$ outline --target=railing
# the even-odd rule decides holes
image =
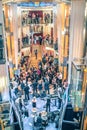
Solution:
[[[59,126],[58,130],[62,130],[62,123],[64,116],[67,104],[68,100],[68,93],[69,87],[67,87],[65,91],[63,96],[63,100],[60,111],[61,114],[59,122]],[[19,122],[20,130],[23,130],[23,124],[20,111],[18,105],[15,103],[14,102],[12,99],[11,103],[12,101],[12,105],[16,115],[18,122]]]
[[[12,117],[11,105],[9,101],[5,102],[0,102],[1,111],[0,114],[0,121],[1,129],[4,130],[5,127],[6,129],[7,125],[9,126],[12,122],[13,124]]]
[[[81,128],[80,130],[84,130],[84,122],[86,121],[84,121],[87,116],[87,84],[86,86],[85,93],[85,97],[84,106],[83,113],[82,117]]]
[[[12,106],[16,115],[20,128],[20,130],[23,130],[23,125],[22,121],[21,114],[17,105],[17,103],[16,105],[12,99],[11,103],[12,101]]]
[[[68,101],[68,95],[69,87],[67,87],[66,91],[64,93],[62,105],[60,111],[61,114],[59,122],[59,126],[58,130],[62,130],[62,123],[64,116],[66,108]]]

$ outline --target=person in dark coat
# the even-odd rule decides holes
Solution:
[[[46,108],[46,112],[50,112],[50,104],[51,100],[50,102],[50,97],[47,98]]]
[[[38,89],[41,96],[42,86],[42,81],[41,78],[38,82]]]
[[[32,102],[32,108],[36,108],[36,97],[33,97]]]
[[[25,85],[22,80],[21,87],[22,91],[25,87]]]
[[[37,60],[37,56],[38,52],[37,50],[38,49],[34,50],[35,56]]]
[[[42,126],[42,122],[41,113],[39,113],[39,116],[37,118],[37,126],[41,127]]]
[[[49,82],[46,78],[44,84],[45,91],[48,91],[48,95],[49,93]]]
[[[38,84],[36,80],[34,80],[32,85],[33,91],[33,97],[36,93],[37,95],[37,86]]]
[[[47,61],[46,60],[45,54],[42,58],[42,63],[45,65]]]
[[[27,83],[24,89],[25,95],[25,100],[29,100],[30,99],[29,96],[29,88]]]
[[[22,109],[22,101],[20,97],[19,102],[19,107],[21,111]]]

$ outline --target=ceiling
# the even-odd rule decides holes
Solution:
[[[20,3],[21,2],[32,2],[30,1],[35,2],[48,2],[46,3],[50,2],[54,2],[52,3],[57,2],[65,2],[70,3],[71,0],[2,0],[3,4],[5,3],[14,2]]]

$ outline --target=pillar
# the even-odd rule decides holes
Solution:
[[[6,45],[5,34],[4,27],[3,12],[2,1],[0,1],[0,42],[2,38],[3,43],[2,41],[3,45],[3,57],[4,58],[0,59],[0,97],[1,95],[0,99],[2,96],[2,101],[8,101],[9,99],[9,82],[8,67],[7,56]],[[1,46],[0,47],[0,52],[1,50]],[[1,45],[1,42],[0,44]]]
[[[9,66],[10,78],[13,78],[14,74],[13,75],[14,69],[14,65],[17,70],[18,66],[18,24],[17,9],[17,4],[15,3],[11,3],[10,5],[6,4],[4,4],[4,9],[5,21],[6,37],[7,43],[8,57]]]
[[[69,43],[69,34],[67,30],[68,30],[69,26],[69,17],[70,13],[69,15],[70,11],[70,5],[62,3],[60,3],[59,5],[58,3],[57,10],[57,24],[58,28],[57,26],[58,33],[57,31],[58,39],[58,46],[59,60],[59,69],[63,74],[63,79],[67,79],[67,63],[68,55],[69,49],[68,51]]]
[[[53,39],[54,43],[53,41],[55,47],[56,42],[58,45],[58,29],[57,16],[57,9],[58,3],[57,5],[53,7],[53,25],[54,23],[53,32]],[[57,56],[56,55],[56,51],[54,49],[54,58],[59,57]]]
[[[83,34],[84,28],[85,8],[85,0],[72,0],[71,9],[70,25],[70,38],[69,53],[69,65],[68,80],[68,81],[70,85],[71,77],[71,72],[72,66],[71,66],[73,59],[76,59],[74,58],[78,59],[83,58],[84,52],[84,48],[85,44]]]
[[[12,14],[12,22],[11,20],[12,24],[13,31],[12,29],[13,34],[13,38],[12,41],[13,39],[14,49],[13,47],[14,51],[14,56],[15,60],[14,61],[16,69],[18,68],[18,24],[17,11],[17,4],[12,4],[10,8],[10,12],[11,10],[12,12],[11,16]]]
[[[22,13],[21,15],[22,11],[21,13],[21,7],[17,7],[17,13],[18,25],[18,39],[20,39],[20,44],[18,48],[19,52],[18,50],[18,54],[23,46],[22,39],[22,17],[21,19],[22,15],[21,17]],[[29,31],[29,30],[28,29],[28,31]]]

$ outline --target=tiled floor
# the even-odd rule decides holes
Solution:
[[[27,109],[29,113],[29,117],[23,117],[23,120],[24,130],[36,130],[38,129],[34,129],[33,124],[33,120],[32,107],[32,100],[30,100],[29,102],[28,100],[28,105],[26,105],[26,109]],[[37,98],[37,113],[41,112],[46,110],[46,108],[44,107],[46,103],[46,101],[39,98]],[[44,129],[47,130],[59,130],[55,128],[55,123],[48,123],[48,126]],[[54,100],[51,100],[51,111],[53,111],[58,110],[57,105],[58,107],[58,102],[56,106],[55,107],[55,103]]]

